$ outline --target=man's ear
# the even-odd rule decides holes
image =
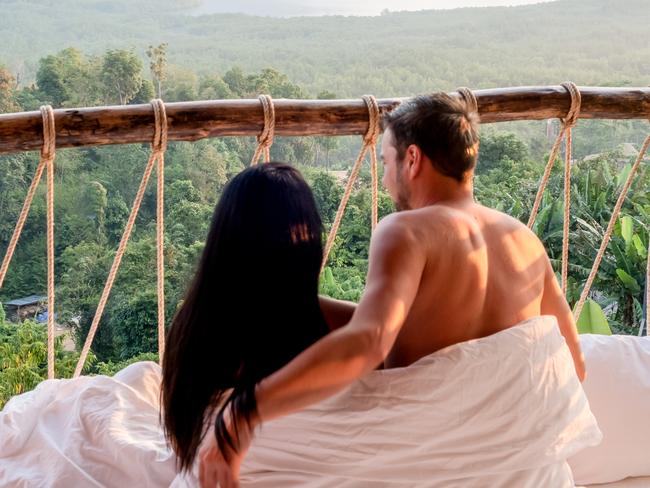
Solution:
[[[406,152],[406,159],[405,163],[407,166],[407,172],[409,179],[413,179],[417,177],[422,170],[423,158],[423,154],[421,148],[415,144],[412,144],[407,147]]]

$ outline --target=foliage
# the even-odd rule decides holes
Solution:
[[[149,45],[146,54],[150,61],[149,67],[152,77],[156,84],[157,89],[156,92],[159,99],[163,96],[162,87],[163,82],[166,80],[167,56],[167,43],[163,43],[157,46]]]
[[[626,0],[625,5],[609,0],[564,0],[516,7],[474,8],[412,12],[390,12],[374,17],[332,16],[291,18],[237,15],[197,15],[196,1],[149,0],[134,2],[126,0],[68,0],[61,2],[38,0],[4,0],[2,4],[6,22],[0,36],[0,57],[14,73],[19,71],[25,84],[30,84],[39,58],[72,45],[83,45],[88,52],[100,53],[108,49],[133,49],[142,55],[157,40],[165,40],[165,58],[172,64],[201,73],[224,73],[236,63],[246,72],[257,72],[270,66],[285,74],[312,96],[329,89],[341,97],[357,97],[369,92],[381,97],[405,95],[465,86],[476,88],[553,84],[569,78],[580,85],[647,85],[650,44],[632,41],[647,39],[647,0]],[[266,8],[278,12],[294,7],[295,3],[274,1]],[[155,15],[141,15],[155,10]]]
[[[142,63],[139,57],[135,55],[132,51],[120,50],[110,50],[105,53],[101,70],[101,79],[106,89],[106,93],[105,100],[109,103],[125,105],[137,95],[142,85]]]
[[[12,73],[0,64],[0,113],[11,112],[17,111],[20,108],[15,99],[15,92],[16,80]]]
[[[28,321],[18,324],[9,323],[5,321],[4,312],[0,312],[0,410],[11,396],[23,393],[32,389],[41,381],[47,377],[47,333],[44,325]],[[60,378],[71,377],[79,357],[78,353],[63,351],[62,337],[56,337],[55,342],[55,377]],[[94,356],[90,353],[84,372],[88,372],[94,361]]]
[[[611,335],[612,333],[602,308],[592,299],[588,299],[585,303],[576,324],[580,334],[590,333],[592,334]]]

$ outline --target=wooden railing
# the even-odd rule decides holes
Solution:
[[[150,104],[86,108],[68,108],[55,110],[56,148],[151,142],[154,128],[153,110]],[[168,136],[170,141],[190,141],[219,136],[255,136],[263,129],[263,110],[257,99],[167,103],[166,108],[168,120]],[[368,114],[366,104],[359,98],[350,100],[275,100],[275,135],[280,136],[345,135],[362,135],[368,130]],[[559,118],[565,116],[570,107],[570,96],[562,86],[487,89],[474,91],[482,123]],[[580,119],[650,119],[650,87],[579,87],[582,98],[580,112]],[[40,149],[43,140],[41,112],[35,111],[0,115],[0,154]],[[406,99],[378,99],[380,111],[384,113]]]

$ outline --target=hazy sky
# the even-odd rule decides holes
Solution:
[[[544,0],[398,0],[301,0],[203,0],[202,6],[194,10],[196,14],[232,12],[260,15],[280,16],[317,15],[378,15],[382,10],[387,9],[393,11],[403,10],[448,9],[464,7],[504,6],[540,3]]]

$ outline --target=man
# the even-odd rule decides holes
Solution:
[[[223,457],[214,442],[201,453],[201,481],[204,486],[237,486],[239,467],[257,425],[302,409],[335,394],[382,363],[387,368],[407,366],[423,357],[448,346],[491,335],[539,315],[554,315],[571,353],[579,380],[584,378],[585,368],[572,313],[561,291],[543,246],[534,233],[514,218],[476,203],[473,197],[473,172],[477,161],[479,140],[477,115],[469,111],[465,103],[444,94],[416,97],[385,116],[382,145],[383,183],[400,211],[383,219],[372,236],[366,290],[349,324],[323,338],[283,368],[259,383],[256,393],[258,415],[253,426],[232,420],[228,430],[238,433],[238,451],[228,450]]]

